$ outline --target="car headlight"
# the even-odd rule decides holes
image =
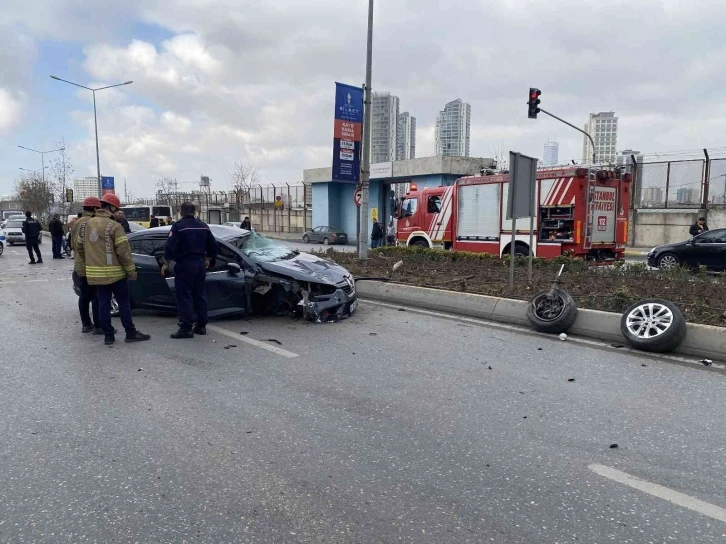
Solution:
[[[657,248],[658,247],[655,247],[651,249],[648,254],[650,255],[655,253],[655,252]]]

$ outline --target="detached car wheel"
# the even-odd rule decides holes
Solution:
[[[527,318],[535,330],[546,333],[557,334],[567,331],[573,324],[577,315],[577,305],[573,298],[565,291],[557,288],[551,296],[549,290],[537,293],[530,301],[527,307],[526,314]]]
[[[668,269],[676,267],[680,265],[680,260],[676,254],[670,253],[665,253],[658,258],[657,265],[658,269]]]
[[[633,348],[644,351],[661,353],[671,351],[678,347],[686,337],[687,331],[687,325],[685,319],[677,306],[669,301],[661,299],[646,299],[630,306],[623,314],[621,318],[621,331],[626,340]]]

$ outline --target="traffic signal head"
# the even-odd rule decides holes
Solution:
[[[536,88],[529,88],[528,107],[528,118],[532,119],[536,119],[537,115],[540,111],[539,106],[540,102],[539,96],[541,95],[541,91]]]

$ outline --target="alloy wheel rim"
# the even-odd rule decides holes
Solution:
[[[667,256],[662,257],[660,261],[660,267],[663,268],[671,268],[677,265],[678,264],[677,260],[674,256],[670,255],[665,255]]]
[[[651,339],[662,335],[673,325],[674,319],[674,315],[670,308],[660,303],[646,303],[638,306],[629,313],[626,319],[626,326],[630,334],[638,338],[645,339]]]

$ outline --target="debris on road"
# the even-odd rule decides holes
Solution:
[[[566,333],[562,333],[559,335],[559,339],[562,341],[566,341],[568,337]]]
[[[279,341],[271,338],[272,339],[267,339],[268,342],[272,342],[278,344],[278,345],[282,345],[283,344]]]
[[[708,359],[704,359],[700,361],[700,363],[706,366],[712,366],[713,362],[712,360]]]
[[[566,381],[570,382],[574,382],[575,380],[575,378],[570,378]]]
[[[614,443],[609,446],[610,449],[614,449],[619,447],[617,443]]]
[[[488,369],[491,370],[493,369],[492,366],[488,366]]]
[[[243,335],[247,335],[250,334],[246,331],[242,331],[238,334]]]
[[[224,349],[236,348],[237,346],[233,344],[229,344],[229,345],[224,346]]]
[[[619,348],[623,348],[624,346],[621,344],[611,344],[611,347],[619,349]]]
[[[373,333],[369,333],[369,336],[377,336],[377,333],[371,332]]]

